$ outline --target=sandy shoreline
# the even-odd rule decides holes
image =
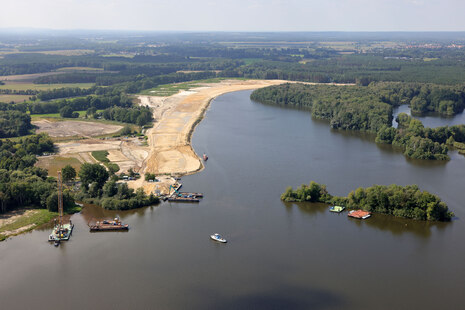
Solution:
[[[181,92],[169,97],[138,96],[141,104],[152,106],[155,120],[154,127],[147,131],[148,141],[150,152],[143,166],[142,173],[154,173],[158,175],[168,174],[173,175],[187,175],[203,170],[202,161],[191,145],[191,137],[197,124],[202,120],[209,105],[214,98],[227,93],[237,91],[255,89],[273,85],[277,85],[289,82],[280,80],[228,80],[218,83],[208,84],[204,86]],[[143,186],[146,192],[151,192],[156,188],[165,191],[169,185],[146,182],[142,180],[132,182],[131,187],[135,188]]]

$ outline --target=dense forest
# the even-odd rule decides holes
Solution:
[[[33,167],[37,160],[36,156],[45,152],[49,153],[54,151],[54,145],[50,138],[45,134],[40,134],[15,141],[8,140],[0,140],[0,205],[2,213],[18,208],[29,207],[56,209],[56,207],[53,203],[53,195],[56,195],[56,180],[47,176],[47,171],[41,168]],[[64,207],[74,207],[74,200],[71,194],[67,191],[64,192]]]
[[[413,185],[401,186],[392,184],[388,186],[380,185],[376,185],[366,188],[359,188],[349,193],[347,197],[343,197],[333,196],[328,193],[326,186],[313,181],[308,185],[303,184],[294,191],[290,186],[281,196],[282,200],[288,202],[319,202],[342,205],[352,209],[362,209],[367,211],[420,220],[435,221],[450,221],[454,214],[450,212],[446,204],[437,196],[425,191],[421,191],[417,185]]]
[[[32,128],[31,121],[31,117],[27,114],[23,112],[19,111],[12,111],[10,110],[2,111],[0,106],[0,138],[4,138],[22,136],[28,134]]]
[[[251,98],[256,101],[269,104],[276,104],[302,108],[310,110],[313,117],[329,120],[331,128],[337,129],[367,131],[377,134],[376,142],[381,143],[392,144],[401,148],[407,157],[419,159],[448,160],[448,146],[453,146],[454,142],[465,143],[465,125],[434,128],[424,128],[423,124],[418,120],[410,118],[401,120],[399,128],[392,128],[392,108],[401,104],[411,104],[424,99],[428,109],[433,110],[440,107],[442,103],[450,107],[449,111],[453,114],[463,111],[465,92],[465,88],[461,86],[446,86],[414,84],[384,83],[373,83],[368,86],[344,86],[322,85],[287,84],[259,89],[252,93]]]

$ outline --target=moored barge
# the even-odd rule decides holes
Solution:
[[[116,218],[112,221],[104,220],[100,222],[101,221],[97,221],[96,224],[90,225],[89,224],[89,228],[91,232],[104,231],[126,231],[130,228],[128,224],[122,224],[118,217]]]

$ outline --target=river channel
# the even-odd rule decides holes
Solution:
[[[465,288],[465,224],[465,156],[450,151],[451,160],[445,163],[408,160],[398,150],[375,144],[372,137],[330,130],[328,122],[313,120],[309,112],[259,104],[249,100],[250,90],[221,95],[212,102],[204,120],[199,124],[193,136],[193,146],[198,154],[207,153],[210,157],[203,172],[182,178],[183,190],[205,193],[205,198],[198,204],[163,203],[159,206],[124,212],[109,212],[96,207],[88,207],[72,217],[75,227],[71,240],[57,248],[46,242],[50,229],[37,230],[0,243],[0,309],[46,309],[62,307],[73,309],[456,309],[463,308],[463,292]],[[278,198],[288,185],[297,186],[312,180],[326,184],[331,194],[344,195],[358,187],[376,184],[417,184],[423,189],[439,195],[458,216],[450,223],[429,223],[378,215],[364,221],[349,219],[346,214],[331,214],[326,205],[304,204],[285,204]],[[117,215],[132,228],[127,233],[89,233],[86,223],[94,218],[109,218]],[[228,239],[228,244],[216,244],[208,236],[217,231]]]

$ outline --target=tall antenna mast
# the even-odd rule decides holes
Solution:
[[[63,201],[62,184],[62,180],[61,171],[58,171],[58,180],[57,178],[58,185],[58,205],[59,217],[59,221],[60,229],[64,228],[63,227]]]

